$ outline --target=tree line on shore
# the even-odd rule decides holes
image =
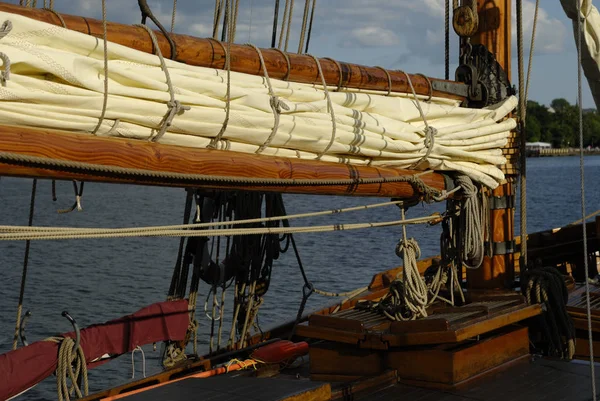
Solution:
[[[551,143],[554,148],[562,148],[575,147],[579,146],[579,113],[577,105],[572,105],[564,98],[553,99],[549,107],[534,101],[527,101],[526,130],[526,137],[528,142],[546,142]],[[584,147],[600,147],[600,114],[594,109],[583,109],[583,117]]]

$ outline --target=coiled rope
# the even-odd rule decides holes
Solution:
[[[456,183],[462,187],[463,195],[462,206],[460,214],[460,228],[462,233],[461,256],[463,266],[470,269],[475,269],[481,266],[483,262],[484,252],[483,222],[485,219],[478,194],[479,192],[477,188],[469,177],[465,176],[460,176],[456,178]]]
[[[44,340],[54,342],[60,344],[59,348],[56,373],[57,381],[57,392],[59,401],[70,401],[74,393],[78,399],[88,395],[89,389],[86,360],[81,345],[75,350],[75,340],[69,337],[51,337]]]

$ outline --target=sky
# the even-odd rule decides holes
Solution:
[[[401,70],[444,78],[444,0],[317,0],[314,23],[309,52],[317,57],[329,57],[342,61]],[[577,58],[571,20],[566,17],[558,0],[543,0],[540,5],[528,99],[548,105],[552,99],[562,97],[575,104],[577,97]],[[275,0],[240,0],[236,43],[252,42],[260,47],[270,47]],[[211,36],[215,0],[178,0],[175,32],[204,37]],[[129,24],[141,22],[137,0],[106,0],[108,20]],[[101,18],[101,0],[55,0],[55,9],[62,13]],[[297,51],[304,1],[295,0],[293,23],[288,51]],[[166,27],[170,27],[173,0],[148,0],[149,5]],[[534,0],[523,0],[524,17],[525,51],[528,55],[535,4]],[[451,77],[458,61],[458,40],[451,29]],[[513,20],[513,72],[512,83],[517,86],[516,29]],[[595,107],[589,88],[584,79],[583,104],[585,108]],[[280,22],[285,0],[281,0]],[[6,1],[17,4],[18,0]]]

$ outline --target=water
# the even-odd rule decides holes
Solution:
[[[24,305],[34,313],[27,326],[27,337],[30,342],[70,330],[68,322],[59,314],[66,309],[84,326],[129,314],[151,303],[164,300],[177,251],[178,239],[129,239],[50,241],[32,243]],[[49,182],[39,181],[34,225],[87,227],[115,227],[178,224],[182,219],[185,192],[179,189],[140,187],[87,183],[83,197],[84,212],[58,215],[55,210],[70,206],[74,198],[71,183],[58,183],[58,202],[52,202]],[[402,230],[397,227],[356,231],[297,235],[296,239],[309,277],[318,289],[346,291],[368,284],[373,274],[397,266],[400,262],[394,250]],[[562,226],[580,218],[579,187],[579,160],[575,157],[528,159],[528,232]],[[302,280],[292,252],[288,252],[275,264],[271,287],[260,313],[260,324],[264,329],[294,317],[301,299]],[[23,242],[0,242],[0,250],[3,278],[0,282],[0,354],[11,349],[24,249]],[[4,213],[3,224],[27,225],[31,180],[3,178],[0,182],[0,204]],[[289,214],[353,206],[383,201],[378,199],[289,195],[284,197]],[[305,225],[394,220],[399,218],[399,208],[393,207],[294,221],[293,225]],[[91,392],[128,381],[132,369],[130,355],[90,371]],[[600,209],[600,156],[586,157],[587,193],[587,213]],[[409,235],[418,239],[424,257],[438,254],[440,227],[409,226]],[[53,376],[22,396],[22,400],[52,400],[56,398]],[[416,206],[408,212],[408,218],[443,210],[442,205]],[[158,371],[158,353],[145,346],[148,374]],[[315,295],[309,300],[308,309],[331,303],[330,299]],[[200,318],[200,332],[206,337],[210,324],[206,318]],[[201,309],[208,289],[204,285],[198,305]],[[141,374],[139,353],[136,362],[136,378]],[[207,349],[205,340],[199,346]]]

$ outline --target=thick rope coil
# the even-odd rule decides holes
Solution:
[[[9,57],[4,53],[0,52],[0,58],[2,61],[4,70],[0,74],[0,82],[2,86],[6,86],[7,81],[10,79],[11,67],[11,63]],[[6,20],[0,27],[0,40],[6,36],[11,32],[12,28],[12,23],[10,20]]]
[[[462,234],[461,253],[461,258],[463,266],[470,269],[476,269],[482,265],[484,254],[483,219],[482,209],[478,193],[478,189],[469,177],[465,176],[458,176],[456,179],[456,184],[461,186],[463,191],[463,196],[462,205],[460,213],[460,226]]]
[[[74,393],[79,399],[89,394],[89,385],[88,381],[86,359],[81,345],[75,350],[75,340],[69,337],[51,337],[45,340],[55,342],[60,344],[59,349],[56,373],[57,381],[57,392],[59,401],[70,401]],[[83,384],[83,392],[80,386]],[[72,382],[70,387],[68,381]]]
[[[169,91],[170,99],[167,103],[168,111],[157,134],[152,138],[149,139],[154,142],[159,141],[171,125],[175,116],[191,109],[189,106],[183,106],[179,101],[175,99],[175,90],[172,83],[167,65],[161,51],[156,37],[153,31],[145,25],[141,24],[134,25],[143,28],[149,35],[153,44],[156,54],[160,60],[161,68],[165,74],[166,82]]]
[[[253,44],[248,43],[247,45],[253,48],[257,53],[259,57],[261,66],[267,86],[270,99],[270,105],[273,112],[274,120],[274,125],[271,133],[265,142],[259,147],[255,153],[258,154],[262,153],[270,144],[273,139],[276,135],[279,127],[280,115],[283,109],[288,110],[290,109],[287,104],[279,99],[279,97],[275,96],[271,82],[264,60],[261,49]]]
[[[12,23],[10,20],[6,20],[0,27],[0,40],[7,36],[9,34],[13,27]]]
[[[530,305],[536,303],[544,305],[542,314],[539,320],[543,334],[547,343],[547,354],[553,356],[558,356],[568,359],[572,359],[575,351],[575,328],[566,308],[568,300],[568,291],[562,274],[555,267],[535,267],[522,272],[521,281],[522,292]]]
[[[412,314],[412,319],[427,316],[426,307],[428,303],[428,290],[424,280],[420,275],[418,270],[417,261],[421,255],[420,247],[414,238],[404,239],[400,240],[396,248],[396,254],[403,259],[403,270],[402,281],[404,285],[404,297],[405,305]]]

